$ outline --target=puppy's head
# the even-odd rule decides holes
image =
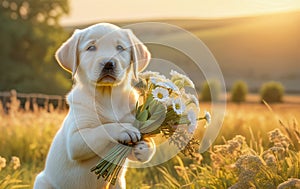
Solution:
[[[72,36],[60,47],[56,53],[56,59],[62,67],[73,74],[78,81],[86,81],[97,86],[116,86],[128,79],[130,79],[132,74],[136,77],[138,72],[140,72],[146,68],[150,59],[150,54],[146,47],[137,38],[129,29],[123,29],[111,24],[103,23],[94,25],[82,30],[76,30]]]

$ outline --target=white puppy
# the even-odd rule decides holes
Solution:
[[[132,77],[137,77],[138,72],[142,71],[148,65],[150,58],[150,54],[146,47],[136,38],[130,30],[126,29],[122,29],[112,24],[103,23],[97,24],[82,30],[76,30],[70,39],[69,39],[61,46],[57,52],[56,57],[60,65],[69,72],[72,72],[75,79],[74,87],[67,97],[70,109],[61,129],[57,133],[54,139],[47,157],[45,168],[35,179],[34,189],[88,189],[111,188],[125,188],[124,181],[124,167],[122,173],[116,186],[110,185],[102,179],[97,180],[96,175],[89,170],[98,163],[98,162],[117,142],[124,143],[136,142],[129,159],[144,162],[148,161],[153,156],[155,149],[154,143],[144,141],[140,141],[141,137],[140,133],[132,124],[135,119],[133,113],[137,99],[137,95],[131,85]]]

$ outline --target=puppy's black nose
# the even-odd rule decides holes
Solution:
[[[113,71],[115,67],[115,62],[113,60],[109,60],[111,61],[106,62],[103,69],[105,71]]]

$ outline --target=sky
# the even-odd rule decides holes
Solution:
[[[97,21],[101,21],[105,22],[114,20],[115,21],[133,19],[131,20],[158,18],[219,18],[244,16],[277,12],[283,12],[295,10],[300,10],[300,0],[69,0],[70,2],[71,11],[69,15],[62,18],[61,24],[68,25],[88,23]]]

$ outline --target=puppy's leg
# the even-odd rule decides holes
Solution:
[[[155,144],[153,140],[151,139],[147,139],[137,142],[135,146],[133,147],[131,155],[128,157],[130,160],[143,162],[144,163],[150,161],[154,154],[156,150]]]
[[[110,123],[108,124],[104,124],[100,126],[93,128],[89,128],[77,129],[77,127],[72,127],[75,129],[69,131],[67,138],[67,149],[70,159],[75,160],[86,160],[91,158],[97,155],[104,155],[103,153],[105,149],[110,144],[119,142],[124,143],[137,142],[141,139],[141,135],[137,128],[133,127],[131,123]]]
[[[54,188],[48,181],[44,173],[45,172],[40,172],[42,173],[38,174],[35,180],[34,187],[34,189],[54,189]]]

